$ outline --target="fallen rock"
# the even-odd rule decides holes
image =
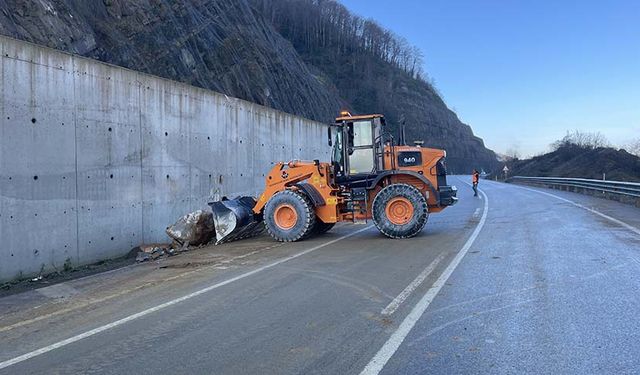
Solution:
[[[151,260],[151,256],[149,253],[143,252],[139,252],[136,258],[136,261],[140,263],[143,262],[145,262]]]
[[[165,255],[165,250],[158,247],[155,247],[151,253],[151,257],[153,260],[157,259],[162,256]]]
[[[166,228],[167,235],[177,242],[183,249],[185,246],[196,246],[209,243],[215,235],[215,228],[212,213],[201,210],[197,210],[182,217],[174,224]]]

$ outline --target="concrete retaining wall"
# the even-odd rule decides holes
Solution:
[[[1,55],[0,111],[0,281],[63,269],[65,264],[76,266],[123,255],[138,244],[166,241],[165,227],[187,212],[206,206],[209,197],[216,191],[228,195],[255,195],[263,188],[264,176],[276,160],[328,158],[325,125],[224,95],[0,36]]]

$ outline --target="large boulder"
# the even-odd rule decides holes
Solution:
[[[215,227],[212,213],[200,210],[188,214],[178,219],[176,223],[166,228],[166,234],[181,245],[197,246],[208,243],[215,237]]]

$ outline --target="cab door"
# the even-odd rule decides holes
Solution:
[[[374,133],[374,125],[372,120],[363,120],[351,122],[347,124],[347,157],[348,161],[346,171],[348,175],[370,174],[375,172]]]

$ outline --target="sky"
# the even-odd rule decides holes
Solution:
[[[602,132],[613,145],[620,146],[640,137],[640,0],[526,0],[339,0],[351,11],[363,17],[375,19],[379,24],[406,38],[424,52],[426,70],[450,108],[484,140],[487,147],[501,153],[517,150],[521,158],[547,152],[550,143],[563,137],[567,131]]]

